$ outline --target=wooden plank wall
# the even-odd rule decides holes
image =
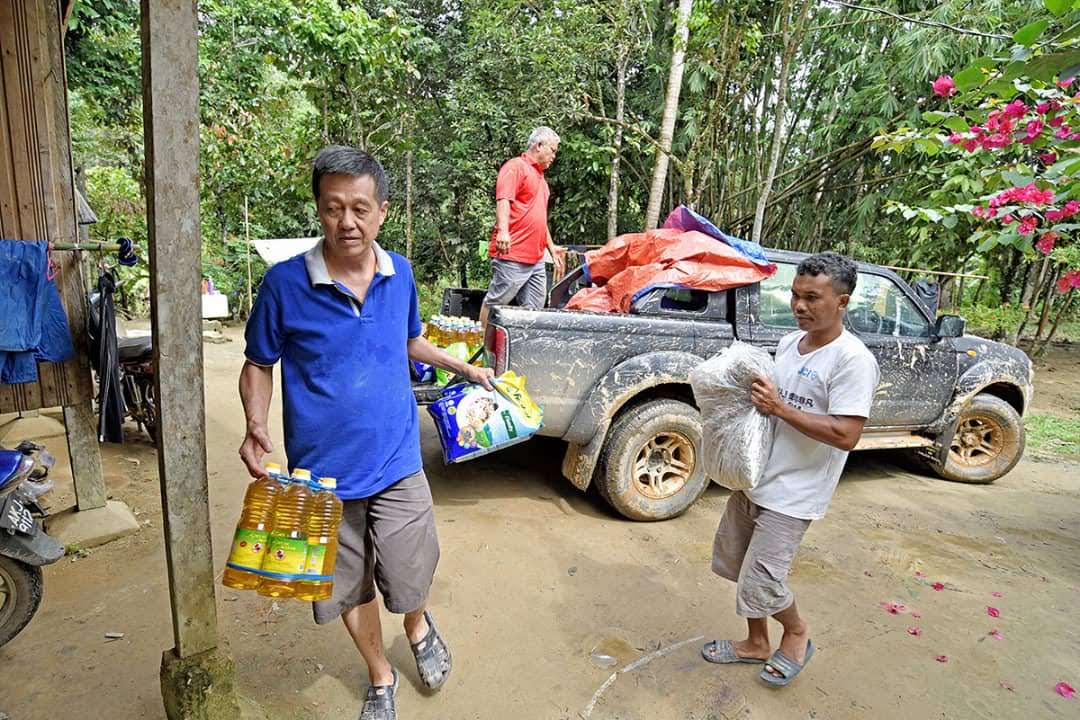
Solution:
[[[0,236],[5,240],[49,240],[55,242],[76,242],[77,237],[66,82],[60,12],[56,0],[0,0]],[[80,264],[71,252],[54,252],[61,273],[57,279],[75,341],[76,358],[63,364],[39,363],[39,382],[16,385],[0,385],[0,413],[76,404],[92,398],[92,386],[86,350],[85,307]]]

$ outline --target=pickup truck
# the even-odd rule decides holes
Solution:
[[[552,289],[549,309],[532,310],[508,306],[493,306],[485,339],[486,361],[499,373],[511,369],[526,376],[528,391],[545,412],[542,433],[568,443],[561,471],[582,492],[594,483],[602,497],[627,519],[650,521],[671,518],[685,511],[705,490],[709,481],[702,467],[702,428],[687,376],[693,368],[737,339],[774,352],[779,339],[797,328],[789,304],[791,282],[803,253],[768,251],[778,273],[760,283],[721,292],[658,288],[639,297],[628,314],[604,314],[563,310],[567,301],[584,283],[583,269],[577,268]],[[990,483],[1009,472],[1021,458],[1025,442],[1023,415],[1031,403],[1033,371],[1029,358],[1016,348],[965,334],[965,321],[956,315],[937,316],[937,305],[885,267],[860,263],[858,281],[846,318],[847,327],[865,343],[878,359],[882,378],[858,449],[911,449],[942,478],[966,483]],[[443,311],[472,315],[476,311],[481,291],[448,291]],[[437,389],[424,385],[413,389],[421,405],[437,397]]]

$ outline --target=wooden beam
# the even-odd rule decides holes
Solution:
[[[141,0],[143,106],[152,321],[159,412],[158,457],[164,520],[164,532],[176,655],[183,659],[215,649],[218,641],[207,475],[201,327],[201,252],[198,175],[200,125],[196,13],[195,0]]]

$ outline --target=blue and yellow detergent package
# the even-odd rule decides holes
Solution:
[[[526,440],[536,433],[543,425],[543,411],[529,396],[525,387],[526,378],[510,370],[493,380],[495,391],[488,391],[478,384],[457,385],[447,389],[428,409],[438,429],[444,452],[444,461],[448,464],[472,459]]]
[[[436,381],[436,369],[434,366],[410,359],[411,377],[418,382],[423,383],[431,383]]]

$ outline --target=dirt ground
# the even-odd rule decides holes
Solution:
[[[819,651],[797,683],[779,692],[761,686],[755,666],[712,666],[698,654],[704,639],[741,637],[745,627],[734,614],[734,587],[709,572],[711,539],[728,494],[715,486],[685,516],[655,525],[619,520],[594,496],[580,494],[560,477],[561,444],[543,438],[461,466],[444,467],[433,425],[423,415],[423,451],[435,499],[443,554],[430,605],[454,652],[455,667],[450,682],[436,697],[423,696],[397,617],[384,616],[384,632],[392,661],[404,671],[398,711],[401,719],[708,720],[755,718],[968,718],[1079,717],[1080,699],[1067,700],[1053,691],[1061,680],[1080,688],[1080,638],[1076,613],[1080,576],[1080,458],[1050,458],[1031,453],[1011,474],[989,487],[968,486],[935,480],[892,454],[854,454],[826,519],[811,526],[795,565],[792,581]],[[127,445],[104,448],[110,494],[134,507],[145,527],[138,534],[46,568],[43,608],[28,628],[0,652],[0,719],[27,720],[60,718],[164,718],[157,681],[161,654],[172,642],[154,448],[132,431]],[[236,660],[238,689],[275,720],[354,719],[366,682],[363,664],[341,626],[315,627],[307,604],[265,599],[218,586],[219,623]],[[207,432],[216,566],[222,568],[247,479],[236,456],[244,423],[234,384],[243,356],[237,332],[232,343],[206,345]],[[1067,415],[1080,411],[1080,349],[1055,350],[1038,374],[1037,411]],[[53,508],[72,505],[62,436],[47,441],[61,459]],[[882,607],[891,601],[906,606],[895,616]],[[124,632],[121,640],[105,641],[107,632]]]

